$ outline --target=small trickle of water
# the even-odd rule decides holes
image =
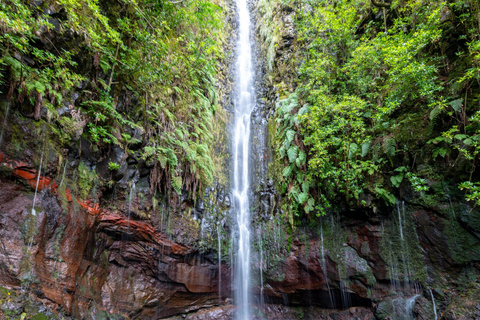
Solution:
[[[413,315],[413,310],[415,303],[416,299],[421,295],[419,294],[417,294],[405,300],[405,310],[406,320],[415,320],[414,313]]]
[[[320,223],[320,234],[321,254],[321,263],[323,274],[326,284],[329,295],[330,302],[330,306],[335,309],[335,302],[334,297],[330,289],[328,278],[326,263],[325,252],[324,245],[323,224],[323,219]]]
[[[33,216],[37,216],[36,215],[35,207],[38,190],[41,174],[43,162],[44,153],[44,149],[42,149],[41,159],[40,162],[36,185],[34,196],[31,213]]]
[[[434,314],[434,320],[437,320],[438,317],[437,314],[435,301],[432,290],[430,289],[429,288],[432,301]]]
[[[131,213],[131,206],[133,197],[135,193],[135,182],[132,182],[132,187],[131,187],[128,199],[128,206],[127,211],[128,209],[127,215],[128,213],[128,218],[130,221]]]
[[[397,202],[397,207],[399,223],[399,231],[400,233],[402,243],[404,241],[403,230],[401,214],[400,208],[398,203]]]
[[[411,286],[411,277],[412,271],[411,273],[410,258],[410,252],[409,247],[405,239],[404,234],[404,226],[406,226],[405,207],[403,200],[401,209],[398,201],[397,203],[397,207],[399,223],[399,228],[401,247],[401,255],[403,270],[404,279],[403,280],[405,286]]]
[[[343,279],[345,280],[340,280],[341,298],[342,302],[342,306],[344,309],[348,309],[349,308],[352,306],[351,297],[349,292],[350,288],[350,284],[348,279]]]
[[[61,181],[59,185],[59,189],[62,185],[65,177],[66,171],[66,169],[68,164],[68,160],[66,160],[66,163],[65,163],[62,175],[62,177]]]

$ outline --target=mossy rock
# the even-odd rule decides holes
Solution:
[[[468,230],[478,238],[480,239],[480,210],[477,208],[473,208],[471,209],[465,206],[462,208],[464,209],[459,212],[459,219],[461,224],[465,226]]]
[[[470,283],[468,287],[460,294],[456,296],[453,300],[447,307],[445,311],[442,319],[453,320],[459,320],[476,319],[480,317],[480,283]]]
[[[452,257],[456,263],[461,264],[466,263],[472,261],[480,261],[480,240],[465,229],[462,226],[456,219],[449,219],[444,221],[446,227],[445,230],[448,240],[448,247],[450,253]]]

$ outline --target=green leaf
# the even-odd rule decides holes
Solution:
[[[308,193],[310,185],[307,181],[304,181],[302,184],[302,191],[306,193]]]
[[[298,147],[294,145],[290,147],[287,152],[288,158],[290,163],[293,163],[297,157],[298,151]]]
[[[402,173],[398,174],[400,175],[392,176],[390,179],[392,183],[392,185],[398,188],[403,180],[404,176],[404,174]]]
[[[438,117],[441,112],[442,108],[440,106],[436,106],[430,113],[430,117],[429,115],[430,120],[435,122],[435,121]]]
[[[473,144],[473,140],[470,138],[468,138],[463,141],[464,144],[469,146]]]
[[[307,192],[303,192],[298,194],[298,203],[301,204],[305,203],[308,199],[308,195],[309,196]]]
[[[299,166],[299,168],[303,165],[305,164],[306,160],[306,155],[304,151],[299,151],[298,156],[296,159],[296,164],[298,168]]]
[[[291,177],[289,176],[291,175],[293,170],[291,169],[294,169],[290,166],[288,166],[284,168],[282,174],[285,178]]]
[[[358,145],[355,143],[351,143],[349,148],[348,157],[350,160],[353,157],[358,150]]]
[[[462,108],[463,99],[461,98],[452,101],[448,103],[454,110],[456,112],[460,112]]]
[[[165,169],[166,167],[167,161],[167,157],[164,155],[163,154],[159,154],[157,157],[157,159],[159,162],[162,169]]]
[[[439,148],[437,148],[433,150],[433,154],[432,154],[434,159],[438,156],[440,155],[441,157],[445,157],[446,153],[447,155],[448,149],[441,147]]]
[[[368,141],[362,144],[362,152],[361,156],[364,157],[367,155],[370,149],[371,143],[372,142]]]
[[[289,142],[290,142],[294,139],[295,135],[295,131],[293,130],[289,130],[286,132],[286,136]]]
[[[394,138],[389,137],[385,139],[383,144],[383,148],[386,154],[387,154],[392,157],[395,155],[395,145],[396,143]]]
[[[311,196],[308,200],[308,205],[312,207],[314,206],[315,202],[314,198],[312,197]]]
[[[380,196],[385,200],[386,200],[387,204],[390,204],[391,206],[395,205],[396,201],[396,199],[394,195],[386,190],[377,186],[375,189]]]
[[[456,139],[462,140],[463,139],[467,138],[468,136],[464,134],[457,134],[453,137]]]
[[[176,176],[172,178],[172,185],[174,189],[179,195],[181,194],[182,184],[182,177],[180,176]]]
[[[308,104],[304,104],[298,111],[298,115],[302,116],[303,115],[304,115],[309,112],[310,108],[310,105]]]

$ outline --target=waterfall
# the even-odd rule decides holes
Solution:
[[[252,51],[250,37],[250,15],[246,0],[236,0],[239,20],[239,32],[237,44],[236,61],[235,96],[234,100],[235,110],[235,118],[233,144],[233,159],[234,181],[233,185],[234,207],[236,218],[238,237],[237,242],[238,246],[236,258],[235,291],[235,301],[238,307],[237,320],[250,320],[250,264],[250,214],[248,193],[249,189],[249,148],[251,115],[254,105],[254,96],[252,58]]]

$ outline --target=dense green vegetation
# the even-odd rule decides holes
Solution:
[[[394,1],[383,6],[375,6],[371,1],[354,0],[350,1],[288,1],[281,3],[285,11],[295,8],[296,40],[293,47],[292,62],[288,62],[295,70],[298,79],[293,78],[293,87],[277,81],[281,101],[277,104],[273,129],[275,147],[277,151],[275,167],[278,173],[282,191],[288,196],[287,207],[297,215],[324,214],[340,203],[345,203],[352,209],[360,207],[377,207],[382,204],[394,205],[401,188],[417,194],[428,194],[428,181],[445,181],[466,191],[467,199],[480,204],[479,181],[475,173],[480,145],[480,9],[477,1],[463,0],[449,2],[427,1]],[[282,42],[277,29],[268,40],[270,47]],[[267,12],[274,4],[264,1],[263,10]]]
[[[227,10],[224,2],[198,0],[181,1],[119,0],[69,0],[36,2],[17,0],[7,0],[0,3],[0,79],[4,96],[22,111],[24,116],[33,117],[38,121],[47,121],[55,139],[66,148],[81,135],[93,143],[96,149],[107,149],[116,144],[133,156],[131,147],[141,145],[141,158],[153,163],[151,186],[163,192],[175,191],[178,195],[186,190],[192,198],[214,180],[214,164],[221,160],[215,158],[216,140],[226,120],[225,111],[218,104],[219,89],[216,83],[220,76],[219,65],[224,57],[223,51],[229,28],[225,25]],[[72,102],[70,98],[73,94],[80,96]],[[111,164],[110,169],[115,170],[119,164]],[[65,105],[69,112],[59,112]]]

